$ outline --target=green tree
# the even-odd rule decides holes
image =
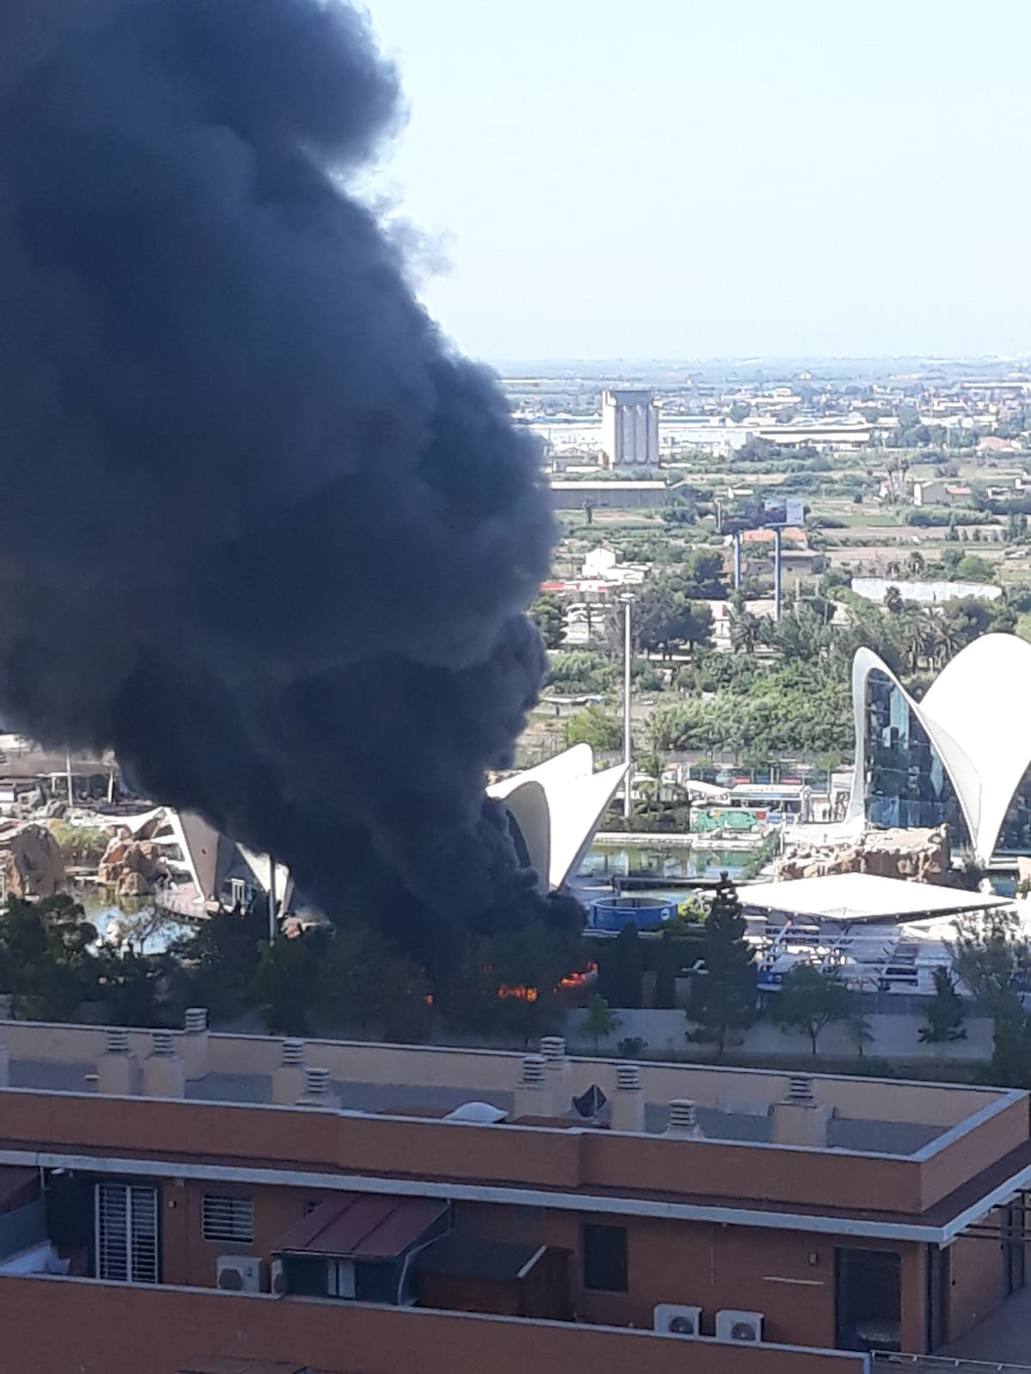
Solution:
[[[565,639],[565,616],[562,604],[553,593],[541,593],[531,605],[528,614],[536,625],[546,649],[558,649]]]
[[[710,549],[696,548],[685,556],[681,570],[688,596],[707,599],[722,599],[726,594],[724,561],[721,553]]]
[[[990,1068],[991,1081],[1000,1087],[1027,1088],[1031,1083],[1031,1025],[1017,997],[1011,993],[995,1004],[993,1019],[993,1050]]]
[[[655,980],[652,998],[652,1006],[656,1009],[673,1009],[676,1004],[676,978],[679,962],[671,930],[665,929],[656,945],[656,961]]]
[[[900,590],[896,585],[892,585],[887,588],[884,598],[884,608],[889,615],[898,616],[903,612],[905,604]]]
[[[745,1028],[754,1019],[756,992],[755,952],[745,937],[746,925],[737,891],[724,871],[716,888],[706,922],[702,948],[703,970],[693,980],[689,1018],[699,1025],[705,1038],[715,1043],[720,1057],[724,1053],[728,1031]]]
[[[854,1042],[859,1057],[863,1058],[865,1054],[865,1048],[875,1039],[869,1018],[858,1005],[849,1016],[847,1023],[849,1033]]]
[[[639,648],[648,653],[660,652],[666,658],[684,645],[705,647],[710,643],[712,631],[712,614],[709,607],[691,600],[701,594],[695,584],[678,571],[652,577],[642,588],[635,603],[632,620],[636,642]],[[622,621],[622,608],[617,606],[613,611],[613,622],[610,628],[610,638],[617,643]]]
[[[825,973],[814,965],[801,963],[796,965],[785,975],[779,991],[770,1003],[770,1019],[784,1031],[795,1030],[809,1035],[813,1055],[817,1055],[819,1034],[833,1021],[844,1021],[854,1014],[855,996],[837,977]]]
[[[267,941],[268,925],[267,912],[263,901],[253,903],[244,911],[218,912],[202,922],[192,935],[174,945],[172,951],[176,959],[176,983],[177,1001],[184,1006],[193,1005],[208,1007],[213,1020],[229,1019],[241,1013],[248,1005],[252,979],[256,969],[260,950]]]
[[[0,986],[11,993],[14,1015],[27,1019],[65,1021],[77,1018],[81,1002],[98,996],[98,965],[90,947],[97,941],[97,929],[85,919],[84,908],[64,893],[35,902],[14,898],[8,899],[0,925]]]
[[[144,956],[127,949],[120,954],[104,952],[97,957],[99,991],[103,1002],[105,1022],[115,1025],[141,1027],[162,1025],[164,1018],[160,992],[167,969],[167,961],[161,956]]]
[[[325,941],[319,957],[312,994],[314,1007],[320,1021],[338,1033],[343,1028],[367,1032],[372,1025],[381,1029],[396,989],[395,984],[398,958],[387,940],[377,931],[362,923],[342,923],[336,926]]]
[[[641,1008],[642,1002],[643,954],[638,928],[635,923],[629,922],[620,932],[616,939],[604,943],[598,950],[598,989],[609,1004],[620,1008],[633,1009]]]
[[[735,652],[747,655],[752,655],[763,640],[762,630],[763,626],[759,618],[742,606],[731,606],[729,617],[729,628],[731,645]]]
[[[993,568],[991,563],[977,555],[966,554],[959,561],[956,567],[956,575],[958,579],[968,581],[989,582],[993,581]],[[980,533],[975,529],[975,537]]]
[[[600,1041],[609,1039],[621,1025],[620,1019],[612,1010],[604,997],[596,993],[591,998],[584,1021],[584,1028],[593,1038],[595,1054],[600,1053]]]
[[[564,729],[565,742],[568,747],[582,742],[601,752],[610,752],[622,746],[622,726],[619,719],[600,706],[592,704],[568,719]]]
[[[1031,969],[1031,943],[1023,933],[1019,917],[1012,911],[1004,909],[962,914],[953,921],[954,939],[947,943],[954,973],[989,1010],[1006,1002],[1014,993],[1016,985],[1025,981]]]
[[[318,964],[313,957],[313,949],[317,941],[314,935],[302,934],[294,938],[283,938],[262,944],[249,991],[251,1003],[259,1007],[269,1033],[275,1035],[302,1036],[308,1033],[310,1001]]]
[[[918,550],[914,550],[906,559],[906,570],[912,577],[917,578],[924,572],[926,566],[924,557]]]
[[[948,968],[941,965],[933,970],[934,995],[927,1008],[928,1023],[918,1029],[918,1038],[921,1044],[948,1044],[966,1038],[967,1032],[963,1024],[964,1013],[962,1000],[956,991],[955,982]]]

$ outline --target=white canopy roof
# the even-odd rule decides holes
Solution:
[[[858,649],[853,664],[852,687],[856,734],[856,762],[852,801],[853,815],[863,811],[867,748],[865,695],[867,678],[875,670],[887,676],[903,696],[932,743],[952,783],[971,836],[975,856],[983,863],[991,858],[1010,804],[1031,762],[1031,713],[1027,708],[1027,695],[1031,680],[1031,644],[1014,635],[994,633],[975,639],[944,668],[919,703],[907,694],[886,664],[869,648]]]
[[[918,916],[942,915],[1007,905],[1007,898],[862,873],[844,873],[776,882],[741,886],[739,894],[745,906],[785,914],[839,922],[914,918]]]
[[[542,888],[546,891],[560,887],[579,864],[610,801],[625,776],[626,765],[622,764],[594,773],[593,751],[589,745],[578,744],[540,765],[488,787],[487,795],[503,803],[518,825],[529,852],[530,861],[539,874]]]

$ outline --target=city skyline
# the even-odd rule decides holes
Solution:
[[[399,65],[409,115],[371,188],[379,203],[419,232],[418,287],[426,305],[460,346],[490,360],[1021,355],[1031,349],[1031,286],[1020,272],[1027,196],[1016,173],[1027,139],[1021,58],[1031,34],[1031,10],[1005,0],[977,7],[964,3],[917,6],[797,3],[785,6],[644,3],[631,18],[617,6],[570,0],[550,9],[534,0],[515,10],[443,0],[429,12],[407,0],[373,0],[370,17],[383,48]]]

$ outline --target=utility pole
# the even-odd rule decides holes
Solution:
[[[69,808],[73,806],[74,801],[73,790],[73,784],[70,755],[70,751],[66,745],[66,775],[68,802]]]
[[[774,529],[774,598],[775,602],[774,615],[775,623],[779,623],[781,619],[782,585],[782,529],[777,525]]]
[[[271,852],[268,856],[269,864],[268,907],[268,936],[270,944],[274,943],[276,936],[277,910],[276,883],[276,861]]]
[[[632,805],[632,740],[631,695],[632,639],[631,624],[631,609],[634,597],[625,594],[622,598],[624,609],[624,689],[623,712],[623,754],[625,769],[624,792],[624,818],[630,818]]]
[[[733,583],[735,591],[741,591],[742,565],[741,532],[738,530],[733,533]]]

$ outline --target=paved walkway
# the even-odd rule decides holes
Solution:
[[[999,1308],[960,1339],[938,1353],[944,1355],[994,1364],[1003,1362],[1031,1369],[1031,1287],[1026,1287],[1004,1302]]]

